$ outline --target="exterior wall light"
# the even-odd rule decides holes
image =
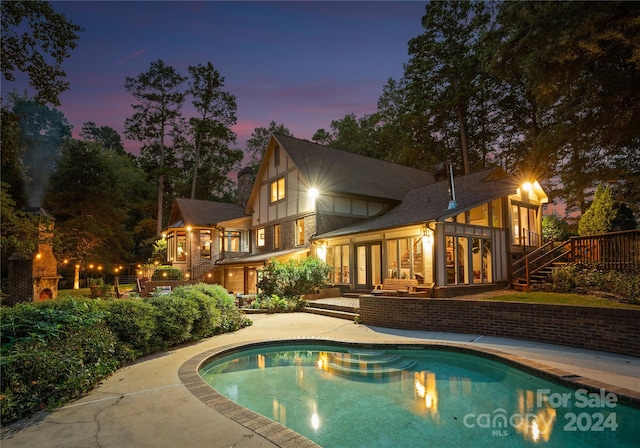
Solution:
[[[313,187],[308,190],[308,194],[310,198],[310,199],[315,200],[319,195],[319,191],[317,188]]]

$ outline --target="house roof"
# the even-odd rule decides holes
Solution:
[[[499,168],[493,168],[454,178],[457,207],[452,210],[448,210],[449,200],[449,182],[445,180],[415,188],[409,191],[400,204],[394,207],[382,215],[331,231],[316,237],[316,239],[339,236],[417,224],[437,220],[442,220],[448,217],[453,216],[486,202],[514,193],[521,184],[516,177],[508,175]]]
[[[434,182],[433,173],[345,151],[279,134],[273,134],[273,138],[288,155],[300,172],[303,181],[308,183],[310,187],[317,187],[321,192],[338,193],[400,201],[411,188]]]
[[[227,266],[232,265],[263,264],[267,261],[273,259],[280,261],[284,261],[290,257],[306,255],[309,251],[309,248],[298,248],[294,249],[284,250],[242,256],[235,258],[230,258],[218,261],[217,264]]]
[[[221,222],[241,218],[246,216],[244,207],[238,204],[218,202],[204,200],[181,198],[177,198],[174,202],[169,218],[169,227],[182,227],[185,225],[211,227],[216,225]]]

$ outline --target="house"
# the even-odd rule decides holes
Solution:
[[[382,287],[390,280],[411,280],[413,285],[437,296],[448,296],[505,286],[509,282],[511,262],[540,244],[542,206],[549,200],[537,181],[507,174],[497,167],[454,178],[446,169],[435,174],[281,135],[273,135],[265,151],[262,163],[255,177],[246,169],[238,174],[240,205],[183,199],[175,200],[166,232],[168,242],[168,261],[193,276],[221,284],[231,291],[248,294],[255,293],[260,268],[272,259],[285,260],[316,255],[333,267],[329,283],[347,290],[369,291]]]

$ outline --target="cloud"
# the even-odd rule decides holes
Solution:
[[[116,63],[116,65],[121,65],[129,61],[130,60],[135,58],[146,52],[149,48],[145,48],[141,50],[140,50],[129,55],[124,58]]]

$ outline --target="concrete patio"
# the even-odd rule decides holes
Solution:
[[[288,443],[281,438],[265,436],[238,422],[239,418],[229,418],[208,405],[188,388],[179,372],[205,358],[205,352],[226,346],[248,342],[292,338],[314,338],[338,341],[388,343],[444,343],[501,353],[553,372],[567,372],[595,385],[606,383],[613,392],[622,391],[640,398],[640,359],[632,357],[547,344],[470,334],[405,331],[359,325],[343,319],[303,313],[289,314],[257,314],[249,316],[254,322],[252,326],[231,334],[225,334],[148,357],[121,369],[85,396],[51,413],[43,412],[33,418],[2,428],[2,448],[47,446],[52,448],[85,447],[179,447],[183,446],[244,447],[296,446],[290,437]]]

